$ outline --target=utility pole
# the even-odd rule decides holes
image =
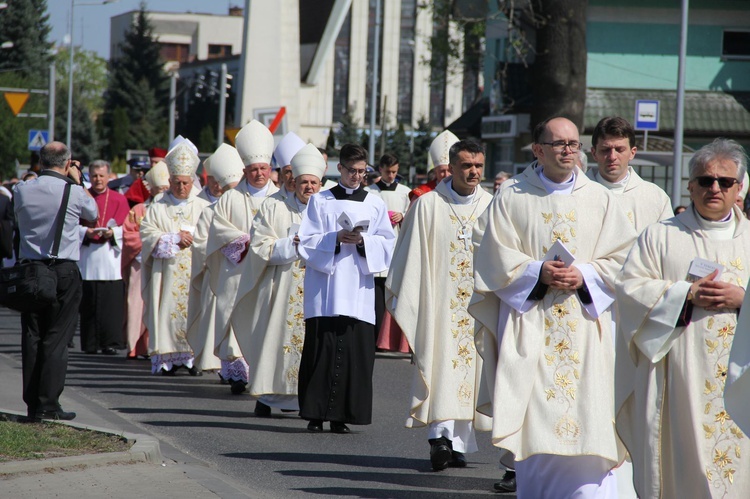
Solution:
[[[379,51],[380,39],[381,17],[381,0],[376,0],[375,24],[373,46],[373,64],[372,83],[370,99],[370,116],[369,149],[369,164],[374,166],[375,158],[375,137],[374,137],[377,108],[378,81],[379,67]]]
[[[224,142],[224,138],[226,114],[227,82],[228,81],[227,66],[224,62],[221,65],[221,72],[218,86],[219,94],[219,114],[217,130],[217,149]]]

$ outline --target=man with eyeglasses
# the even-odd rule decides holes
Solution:
[[[737,317],[750,276],[750,224],[734,203],[747,167],[747,157],[739,144],[731,140],[717,139],[696,152],[690,162],[689,192],[692,203],[682,214],[648,227],[639,238],[629,255],[617,279],[616,290],[620,315],[616,381],[617,429],[632,458],[636,491],[640,497],[750,497],[750,442],[733,420],[736,415],[747,420],[747,412],[734,413],[732,407],[747,407],[747,394],[733,399],[727,379],[730,352],[734,339],[746,336],[747,330],[737,325]],[[750,363],[744,358],[729,372],[741,373]]]
[[[375,353],[374,275],[389,269],[395,238],[386,206],[381,198],[365,190],[361,184],[366,171],[367,152],[360,145],[346,144],[341,148],[338,168],[341,174],[339,185],[311,196],[299,229],[298,253],[305,261],[304,298],[305,338],[299,373],[299,395],[300,417],[309,421],[308,431],[321,433],[324,421],[330,421],[330,430],[335,433],[350,433],[349,424],[367,425],[372,421],[372,377]]]
[[[671,201],[663,189],[650,182],[644,181],[629,164],[636,154],[635,133],[630,123],[622,117],[612,116],[601,119],[593,131],[591,152],[599,168],[587,171],[588,177],[604,186],[614,193],[638,235],[650,224],[672,217]]]
[[[493,417],[492,439],[494,444],[515,455],[518,498],[557,497],[606,497],[617,492],[616,478],[611,472],[625,457],[614,428],[614,348],[610,329],[614,279],[636,234],[611,193],[586,177],[576,165],[581,145],[577,127],[567,119],[556,116],[535,126],[533,151],[540,165],[521,180],[499,191],[488,208],[486,229],[474,259],[475,292],[469,310],[479,323],[475,337],[477,350],[484,360],[487,377],[479,388],[478,410]]]

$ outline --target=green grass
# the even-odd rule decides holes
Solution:
[[[49,423],[21,423],[9,421],[0,421],[0,462],[16,461],[112,452],[119,452],[128,450],[132,446],[121,437],[89,430],[80,430],[63,424]]]

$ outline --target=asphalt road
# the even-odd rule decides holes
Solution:
[[[214,373],[193,379],[182,369],[175,378],[150,375],[150,362],[127,360],[122,356],[85,355],[72,348],[65,394],[84,397],[98,406],[161,440],[163,454],[178,460],[181,453],[225,474],[257,493],[259,497],[286,498],[319,496],[379,498],[402,497],[415,498],[456,497],[463,498],[495,496],[491,487],[500,475],[497,466],[497,451],[491,446],[488,433],[477,434],[480,452],[468,455],[468,468],[432,472],[429,462],[426,429],[404,428],[409,402],[409,388],[414,367],[405,359],[379,357],[376,361],[373,425],[351,427],[354,433],[347,435],[307,433],[306,422],[291,414],[275,414],[270,418],[259,418],[251,414],[256,401],[247,395],[233,396],[226,385],[220,385]],[[0,328],[0,352],[20,359],[20,334],[8,326],[8,313],[3,311]]]

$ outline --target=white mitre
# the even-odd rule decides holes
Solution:
[[[165,159],[170,175],[175,176],[188,176],[192,177],[195,173],[199,165],[200,161],[198,156],[188,144],[183,142],[174,147],[168,154]]]
[[[274,157],[279,168],[282,168],[291,164],[291,160],[297,152],[298,152],[305,146],[305,142],[297,135],[293,132],[288,132],[282,139],[276,147],[274,153]]]
[[[327,169],[327,165],[325,160],[317,147],[312,144],[307,144],[297,152],[291,160],[292,172],[294,178],[306,174],[313,175],[321,179],[325,174]]]
[[[145,179],[150,188],[155,187],[168,187],[170,174],[167,165],[164,161],[158,161],[145,175]]]
[[[188,139],[179,135],[173,139],[169,146],[168,151],[170,151],[180,144],[186,144],[192,149],[196,156],[199,154],[198,148]]]
[[[459,141],[458,137],[448,130],[445,130],[434,139],[430,147],[429,152],[430,157],[434,166],[446,165],[449,164],[449,151],[452,145]]]
[[[274,149],[274,141],[273,136],[269,129],[257,120],[252,120],[239,131],[235,138],[235,144],[244,165],[247,166],[257,163],[263,163],[270,164]]]
[[[211,160],[212,156],[213,155],[209,156],[203,160],[203,170],[206,176],[213,176],[211,172]]]
[[[210,167],[211,167],[210,173],[222,188],[233,182],[239,182],[242,178],[244,174],[244,164],[237,150],[229,144],[221,144],[211,157]]]

